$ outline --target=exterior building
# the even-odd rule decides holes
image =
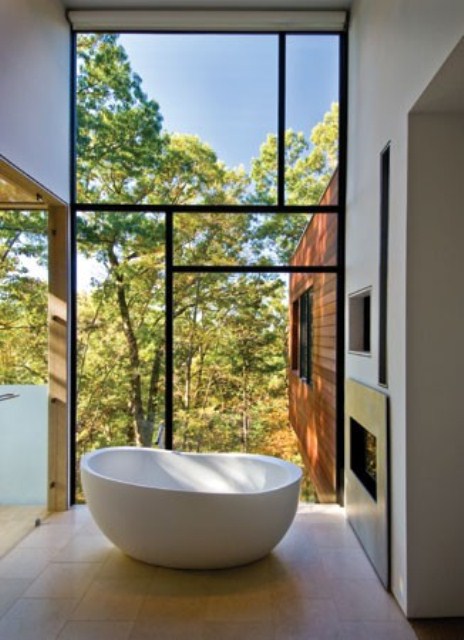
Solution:
[[[336,274],[291,273],[289,287],[290,309],[289,399],[290,421],[297,435],[302,456],[316,489],[319,499],[323,502],[336,502],[336,280]],[[291,259],[291,264],[295,266],[308,265],[335,265],[337,257],[337,216],[333,214],[317,213],[310,220]],[[338,200],[338,172],[336,170],[320,202],[321,205],[337,204]]]

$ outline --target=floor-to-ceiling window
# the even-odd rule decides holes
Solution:
[[[76,35],[76,140],[74,224],[76,266],[77,338],[75,357],[77,455],[93,447],[125,444],[176,447],[191,451],[238,450],[294,456],[295,440],[288,423],[288,273],[332,273],[343,286],[343,201],[319,204],[333,174],[345,156],[340,151],[340,93],[344,43],[339,34],[148,34],[82,33]],[[296,263],[292,257],[304,230],[320,216],[336,217],[335,259],[312,262],[309,256]]]

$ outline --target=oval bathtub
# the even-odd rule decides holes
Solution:
[[[285,534],[293,520],[297,509],[301,471],[296,465],[273,457],[247,454],[199,454],[130,447],[118,447],[98,450],[84,455],[81,462],[81,474],[84,491],[91,514],[104,534],[126,554],[144,562],[172,568],[199,569],[225,568],[249,563],[266,556]]]

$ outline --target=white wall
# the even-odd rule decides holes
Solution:
[[[63,8],[59,0],[2,0],[0,7],[0,154],[64,200],[69,201],[69,101],[70,35]]]
[[[392,589],[401,606],[411,616],[416,582],[411,573],[415,565],[409,565],[408,551],[415,541],[413,537],[417,532],[409,522],[415,512],[408,512],[413,496],[408,488],[415,470],[408,460],[406,414],[408,399],[406,395],[406,304],[408,113],[445,60],[464,32],[464,3],[460,0],[354,0],[350,31],[347,223],[347,293],[372,285],[372,358],[346,355],[346,375],[373,386],[377,385],[378,348],[379,196],[380,177],[379,154],[387,142],[391,141],[390,240],[388,299],[388,368],[391,409]],[[436,615],[430,609],[422,615]]]
[[[12,393],[17,394],[16,398],[0,402],[0,504],[25,505],[45,505],[47,501],[48,456],[48,387],[44,385],[0,385],[0,394]]]
[[[425,611],[437,616],[462,616],[464,612],[464,516],[462,492],[464,488],[464,416],[463,393],[464,339],[464,179],[464,111],[460,114],[415,114],[410,118],[409,149],[407,272],[407,443],[408,459],[407,482],[408,520],[408,610],[412,616],[421,616]],[[464,79],[464,55],[462,73]]]

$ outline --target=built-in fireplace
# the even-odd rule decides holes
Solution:
[[[345,503],[348,519],[385,587],[389,588],[390,573],[389,562],[389,550],[388,441],[388,396],[384,393],[353,380],[348,380],[346,384],[346,398],[345,441],[346,445],[345,474]]]
[[[352,471],[370,494],[375,501],[377,498],[377,439],[373,434],[350,416],[350,440],[351,458],[350,463]]]

